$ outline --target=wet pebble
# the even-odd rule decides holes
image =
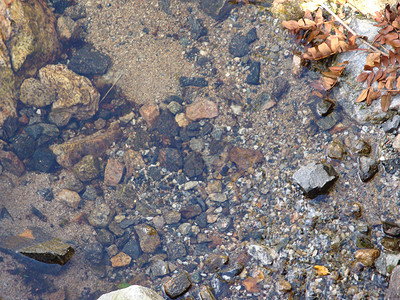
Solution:
[[[395,131],[399,127],[400,123],[400,115],[394,115],[392,118],[382,124],[382,128],[384,132],[389,133],[391,133]]]
[[[115,239],[113,234],[111,232],[104,228],[98,230],[96,235],[96,239],[99,243],[103,245],[108,246],[114,243]],[[117,253],[113,254],[114,255]]]
[[[381,220],[384,233],[390,236],[395,237],[400,237],[400,222],[396,220],[389,218],[382,217]]]
[[[160,114],[159,108],[157,104],[153,104],[152,103],[148,104],[144,104],[139,110],[139,112],[141,116],[146,122],[149,126],[151,126]]]
[[[207,80],[203,77],[185,77],[183,76],[179,78],[179,82],[182,87],[194,86],[197,87],[204,87],[208,86],[208,84]]]
[[[360,179],[364,182],[365,182],[371,179],[378,171],[378,164],[374,158],[364,156],[360,156],[358,161],[359,167],[359,173]]]
[[[205,286],[201,286],[200,289],[200,294],[199,292],[200,298],[202,300],[216,300],[216,299],[213,293],[211,286],[207,286],[209,285]]]
[[[354,258],[363,264],[363,265],[368,267],[373,265],[375,261],[380,255],[380,251],[376,249],[358,249],[354,255]]]
[[[222,280],[226,282],[232,282],[236,276],[240,274],[243,270],[244,269],[244,265],[238,262],[231,262],[227,264],[229,265],[224,265],[222,268],[217,271],[217,273]]]
[[[104,184],[108,185],[109,186],[117,186],[118,184],[121,180],[123,175],[124,169],[124,165],[118,161],[114,159],[108,159],[105,170],[104,175]]]
[[[245,35],[243,35],[239,34],[234,36],[230,42],[228,48],[229,53],[233,56],[236,57],[242,57],[246,55],[250,52],[250,46],[257,38],[256,30],[257,29],[253,28]]]
[[[122,252],[121,252],[116,255],[112,257],[111,256],[111,261],[112,267],[116,268],[117,267],[121,267],[128,266],[130,263],[132,259],[131,257],[126,254]]]
[[[44,107],[49,105],[53,103],[56,99],[56,91],[52,89],[48,88],[48,87],[38,80],[34,78],[29,78],[24,80],[20,88],[20,101],[25,104],[29,106],[38,107]]]
[[[317,107],[317,112],[321,117],[325,117],[326,116],[333,111],[335,105],[334,104],[332,101],[324,100],[326,99],[322,99],[318,102]]]
[[[93,226],[94,227],[99,227],[103,228],[107,226],[111,220],[114,214],[114,213],[110,207],[105,203],[101,203],[101,204],[95,206],[90,212],[88,219],[89,224]]]
[[[160,149],[159,156],[158,158],[161,166],[165,167],[167,170],[171,171],[175,171],[175,172],[179,170],[183,167],[183,159],[180,153],[177,149],[173,148],[163,148],[165,149]]]
[[[35,171],[47,173],[52,173],[57,165],[56,161],[56,157],[52,151],[49,148],[45,147],[40,147],[35,150],[33,155],[30,161],[27,165],[28,168]]]
[[[87,76],[96,75],[100,75],[105,74],[107,70],[111,63],[111,59],[106,55],[96,50],[90,46],[86,45],[77,51],[71,58],[69,62],[68,67],[73,71],[78,74]]]
[[[94,264],[98,264],[102,263],[103,255],[103,248],[101,244],[96,243],[93,243],[85,245],[84,250],[85,258],[90,262]]]
[[[249,73],[246,78],[245,82],[248,84],[255,85],[259,85],[260,83],[260,76],[261,66],[260,62],[256,61],[250,63]]]
[[[57,195],[56,200],[58,201],[65,204],[70,207],[74,209],[77,209],[81,202],[81,198],[79,194],[77,192],[65,189],[64,189]]]
[[[200,154],[196,152],[192,152],[185,160],[185,162],[183,168],[184,174],[191,179],[194,178],[201,176],[204,170],[205,166],[204,160]]]
[[[164,213],[164,217],[166,224],[173,224],[178,223],[181,219],[181,213],[177,211],[173,210],[170,210]]]
[[[159,260],[154,261],[151,266],[150,268],[151,270],[152,276],[157,277],[161,277],[166,275],[170,272],[169,271],[168,263],[162,260],[161,260],[157,259]]]
[[[199,99],[198,99],[194,102],[186,107],[186,117],[190,120],[195,121],[201,119],[208,119],[212,118],[217,117],[219,113],[218,110],[218,106],[216,103],[209,100],[205,98],[201,98]]]
[[[138,259],[141,253],[141,251],[139,243],[136,239],[130,238],[127,243],[123,246],[122,251],[134,259],[134,260]]]
[[[289,82],[286,78],[282,77],[276,77],[274,80],[273,90],[272,91],[271,95],[273,99],[277,101],[278,100],[286,94],[290,88],[290,86]]]
[[[102,168],[102,163],[101,159],[93,155],[86,155],[77,163],[73,166],[73,170],[76,176],[83,182],[92,180],[96,178],[100,175]]]
[[[333,112],[325,117],[316,120],[316,122],[317,126],[322,130],[328,130],[335,126],[340,120],[341,118],[337,111],[333,111]]]
[[[372,149],[371,145],[367,142],[363,140],[359,140],[355,143],[354,150],[355,152],[361,156],[369,156],[369,153],[370,155]]]
[[[32,157],[35,151],[36,142],[33,138],[26,134],[20,134],[11,139],[10,142],[15,154],[21,159],[27,159]]]
[[[171,298],[174,299],[182,295],[187,291],[189,290],[192,284],[187,273],[188,272],[182,271],[180,273],[169,280],[164,284],[164,290],[167,295]]]
[[[169,260],[175,260],[181,258],[183,258],[187,256],[187,250],[184,244],[180,242],[172,242],[167,244],[167,252]]]
[[[134,227],[134,228],[139,238],[139,243],[141,248],[143,252],[148,253],[154,253],[161,243],[161,241],[156,229],[146,224],[140,224],[135,226]]]
[[[187,220],[199,215],[202,211],[200,205],[196,204],[194,205],[192,205],[186,206],[180,209],[179,213],[180,213],[183,219]]]
[[[344,144],[337,140],[333,140],[335,141],[330,142],[327,148],[327,155],[329,158],[336,159],[343,159],[345,153],[345,149]]]
[[[385,299],[400,299],[400,266],[396,266],[393,270],[391,275],[390,278],[389,286],[387,290],[385,295]]]

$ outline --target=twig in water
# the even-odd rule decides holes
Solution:
[[[106,98],[109,93],[114,87],[119,80],[124,74],[125,73],[121,73],[116,80],[108,90],[104,96],[103,96],[99,102],[100,103]]]

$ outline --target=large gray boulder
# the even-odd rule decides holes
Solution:
[[[131,285],[129,287],[111,292],[103,295],[98,298],[98,300],[138,300],[136,299],[145,300],[163,300],[163,298],[154,291],[148,288],[142,286],[136,285]]]

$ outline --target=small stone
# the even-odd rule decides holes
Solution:
[[[171,101],[167,106],[168,110],[174,115],[177,115],[182,109],[182,107],[179,103],[175,101]]]
[[[142,286],[136,285],[132,285],[126,288],[122,289],[120,289],[103,295],[97,300],[114,300],[118,299],[121,300],[125,299],[125,300],[129,299],[134,300],[140,299],[141,300],[163,300],[164,298],[159,295],[154,291],[148,288]]]
[[[371,179],[378,171],[378,164],[375,159],[368,157],[364,156],[360,156],[358,160],[359,166],[359,171],[358,173],[362,181],[365,182]]]
[[[226,255],[221,254],[217,254],[213,253],[213,254],[208,255],[205,261],[204,262],[206,269],[209,272],[214,272],[219,269],[224,265],[226,265],[229,261],[229,257]]]
[[[363,140],[358,140],[355,145],[354,148],[355,153],[359,154],[361,156],[369,156],[369,155],[371,152],[372,148],[370,144]]]
[[[394,149],[397,149],[395,150],[400,151],[400,134],[397,134],[395,138],[392,145]]]
[[[221,193],[222,191],[222,184],[220,180],[213,180],[215,181],[208,182],[207,185],[206,190],[207,194],[217,193]]]
[[[112,244],[115,240],[114,236],[111,232],[104,228],[103,228],[98,231],[95,237],[98,242],[103,245],[108,246]],[[117,250],[115,254],[114,252],[112,255],[109,256],[113,256],[117,254],[118,252]]]
[[[391,300],[400,299],[400,266],[396,266],[392,271],[390,278],[389,286],[386,292],[385,299]]]
[[[246,78],[245,82],[248,84],[253,85],[260,85],[260,76],[261,66],[260,62],[256,62],[258,61],[254,62],[253,62],[250,64],[249,73]]]
[[[380,251],[376,249],[361,249],[357,250],[354,256],[354,258],[363,264],[368,267],[371,266],[373,266],[375,261],[380,255]]]
[[[110,246],[106,248],[106,251],[109,256],[109,257],[113,257],[117,255],[119,251],[118,247],[114,244],[110,245]]]
[[[192,179],[192,178],[196,178],[202,175],[203,171],[204,171],[205,165],[204,161],[202,157],[199,153],[195,152],[193,152],[189,154],[189,155],[186,159],[183,167],[183,171],[186,176]]]
[[[196,187],[197,185],[198,187],[199,182],[197,181],[188,181],[190,182],[186,182],[184,186],[184,189],[185,191],[190,190]]]
[[[165,224],[165,220],[164,220],[163,216],[155,216],[152,221],[153,221],[154,226],[158,229],[162,229],[163,228]]]
[[[119,237],[123,236],[125,231],[114,221],[112,221],[108,226],[109,230],[117,236]]]
[[[100,203],[102,204],[95,206],[95,208],[91,210],[90,215],[89,213],[88,220],[89,224],[93,226],[94,227],[99,227],[104,228],[108,225],[111,220],[114,213],[108,205],[104,203]]]
[[[292,286],[291,285],[288,281],[284,280],[279,280],[277,283],[277,288],[279,292],[290,292],[292,290]]]
[[[124,169],[124,165],[118,161],[114,159],[109,159],[106,166],[104,176],[104,184],[108,185],[109,186],[117,186],[120,181],[121,181],[123,174]]]
[[[333,110],[335,106],[333,102],[328,100],[322,99],[318,102],[317,107],[317,113],[322,117],[324,117],[330,114]]]
[[[243,270],[244,269],[244,265],[242,263],[238,262],[234,262],[230,261],[227,265],[225,265],[220,269],[219,269],[217,273],[223,281],[228,282],[232,282],[236,276],[240,274]]]
[[[214,118],[218,116],[218,108],[217,104],[207,99],[203,98],[197,100],[188,106],[186,108],[186,117],[190,120],[195,121],[201,119],[205,119]]]
[[[197,205],[192,205],[186,206],[180,209],[180,212],[183,218],[187,220],[199,215],[202,211],[202,210],[200,206],[196,204]]]
[[[209,195],[208,199],[212,201],[219,202],[225,202],[227,199],[227,197],[225,193],[213,193]]]
[[[382,124],[382,128],[384,132],[388,133],[392,133],[393,132],[399,127],[400,123],[400,115],[394,115],[392,118]]]
[[[216,300],[215,296],[214,295],[211,287],[209,286],[201,286],[200,291],[200,299],[203,300]]]
[[[303,166],[293,174],[293,178],[296,183],[300,186],[303,191],[308,197],[313,198],[320,194],[325,192],[332,186],[334,182],[339,176],[331,165],[313,162],[305,166]]]
[[[49,173],[53,172],[56,165],[57,165],[56,161],[56,157],[52,151],[49,148],[45,147],[41,147],[36,149],[30,161],[27,166],[31,170],[37,171],[40,172]]]
[[[167,211],[164,215],[165,220],[166,224],[172,224],[179,223],[179,222],[181,219],[181,213],[177,211],[171,210],[169,211]]]
[[[140,224],[135,226],[134,227],[134,228],[139,238],[139,240],[140,246],[143,252],[148,253],[154,253],[160,244],[161,242],[160,238],[156,230],[152,227],[146,224]]]
[[[325,117],[321,118],[317,120],[316,121],[317,126],[322,130],[328,130],[335,126],[340,120],[341,118],[339,114],[337,111],[333,111],[333,112]]]
[[[68,65],[69,68],[76,73],[84,76],[101,75],[106,73],[111,63],[111,59],[106,55],[98,51],[90,46],[84,46],[75,53],[71,58]]]
[[[38,80],[34,78],[27,78],[22,84],[20,90],[20,101],[26,105],[36,107],[44,107],[49,105],[53,103],[56,99],[56,94],[55,90],[51,89],[42,83]]]
[[[4,169],[9,172],[19,177],[22,176],[25,171],[25,167],[23,163],[13,152],[9,152],[1,150],[0,151],[0,162]]]
[[[132,258],[126,254],[122,252],[119,253],[111,258],[111,261],[112,267],[116,268],[117,267],[121,267],[128,266],[131,262]]]
[[[101,159],[93,155],[86,155],[76,164],[74,165],[73,170],[78,178],[82,181],[89,181],[94,179],[98,177],[100,174],[102,168],[101,163]]]
[[[176,242],[171,242],[167,244],[167,249],[168,259],[171,260],[175,260],[180,258],[184,258],[188,255],[187,254],[186,248],[184,244],[178,241]]]
[[[228,49],[229,52],[232,56],[237,57],[242,57],[248,54],[250,50],[250,45],[249,41],[247,37],[240,34],[238,34],[233,37],[229,44]]]
[[[139,112],[142,117],[147,123],[151,127],[153,123],[160,114],[159,108],[157,104],[144,104],[139,110]]]
[[[57,31],[59,35],[60,40],[63,42],[67,42],[71,40],[75,40],[79,35],[79,27],[77,23],[71,18],[70,17],[61,15],[57,20]]]
[[[186,118],[186,114],[184,113],[180,113],[175,116],[175,120],[177,123],[179,127],[184,127],[189,126],[187,125],[191,122]]]
[[[166,275],[169,273],[169,269],[168,265],[169,264],[162,260],[157,259],[159,260],[154,261],[150,268],[153,276],[156,277],[161,277]]]
[[[185,77],[183,76],[179,78],[179,82],[182,87],[194,86],[197,87],[204,87],[208,86],[208,82],[206,81],[204,77]]]
[[[194,151],[197,152],[201,152],[203,149],[205,144],[203,139],[201,138],[192,138],[189,143],[189,147]]]
[[[65,169],[63,169],[60,174],[58,183],[59,185],[62,189],[66,189],[77,192],[78,193],[82,191],[83,189],[83,185],[82,183],[76,176],[73,172]]]
[[[254,168],[259,163],[263,162],[264,158],[262,154],[259,150],[255,150],[242,148],[235,146],[229,152],[229,160],[235,163],[239,170],[245,171],[249,171],[250,168]]]
[[[187,273],[188,272],[182,271],[176,276],[172,278],[164,284],[164,288],[165,292],[170,298],[174,299],[182,295],[187,291],[188,291],[192,284]]]
[[[139,242],[135,239],[132,238],[123,246],[122,251],[134,259],[138,259],[141,253],[142,253],[140,247]]]
[[[137,199],[138,198],[137,193],[134,187],[131,183],[127,183],[129,184],[121,184],[117,185],[116,190],[116,199],[124,204],[126,207],[133,208],[135,207]]]
[[[81,198],[77,192],[66,189],[64,189],[57,195],[56,199],[61,202],[71,207],[71,208],[76,209],[78,208],[80,203],[81,203]]]
[[[166,148],[164,149],[160,149],[158,158],[161,166],[166,168],[166,169],[170,171],[175,172],[183,168],[183,161],[182,157],[180,153],[177,149],[173,148]]]
[[[390,236],[395,237],[400,237],[400,222],[397,220],[382,218],[381,220],[383,228],[384,233]]]
[[[330,142],[327,148],[327,156],[332,159],[339,159],[339,160],[343,159],[345,153],[345,149],[344,144],[337,140],[333,140],[335,141]]]

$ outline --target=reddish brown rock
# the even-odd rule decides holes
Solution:
[[[123,174],[124,169],[124,165],[118,161],[114,159],[109,159],[106,166],[104,176],[104,184],[108,185],[109,186],[117,186],[120,181],[121,181]]]
[[[112,267],[121,267],[128,266],[130,263],[132,259],[131,257],[123,252],[121,252],[111,258],[111,261]]]
[[[157,249],[161,242],[160,238],[156,230],[152,227],[148,225],[144,224],[141,224],[134,226],[134,228],[139,238],[139,240],[140,246],[143,252],[148,253],[153,253]]]
[[[140,108],[139,112],[142,117],[147,123],[150,127],[152,125],[156,118],[160,115],[159,108],[157,104],[145,104]]]
[[[22,161],[12,152],[2,151],[1,149],[0,154],[0,162],[4,168],[4,169],[17,176],[21,176],[25,171],[25,167]]]
[[[129,149],[124,153],[124,157],[123,157],[126,168],[126,176],[129,177],[133,175],[134,170],[139,170],[144,167],[145,167],[145,164],[143,160],[142,155],[138,152],[131,149]]]
[[[56,159],[58,163],[62,166],[66,168],[71,169],[73,165],[77,163],[83,156],[90,155],[102,155],[114,142],[118,142],[122,135],[122,131],[118,125],[115,123],[111,124],[109,128],[105,130],[101,130],[89,136],[80,136],[76,138],[70,140],[62,144],[52,145],[50,148],[57,157]]]
[[[218,116],[218,108],[217,104],[209,100],[205,99],[200,99],[189,105],[186,109],[186,117],[191,120],[194,121],[201,119],[208,118],[213,118]]]
[[[380,251],[376,249],[361,249],[357,250],[354,256],[354,258],[366,266],[373,266],[376,260],[380,255]]]
[[[248,149],[242,148],[235,146],[229,152],[229,160],[235,163],[239,170],[243,171],[247,171],[249,168],[253,167],[257,164],[263,162],[263,156],[261,152],[257,150]]]

